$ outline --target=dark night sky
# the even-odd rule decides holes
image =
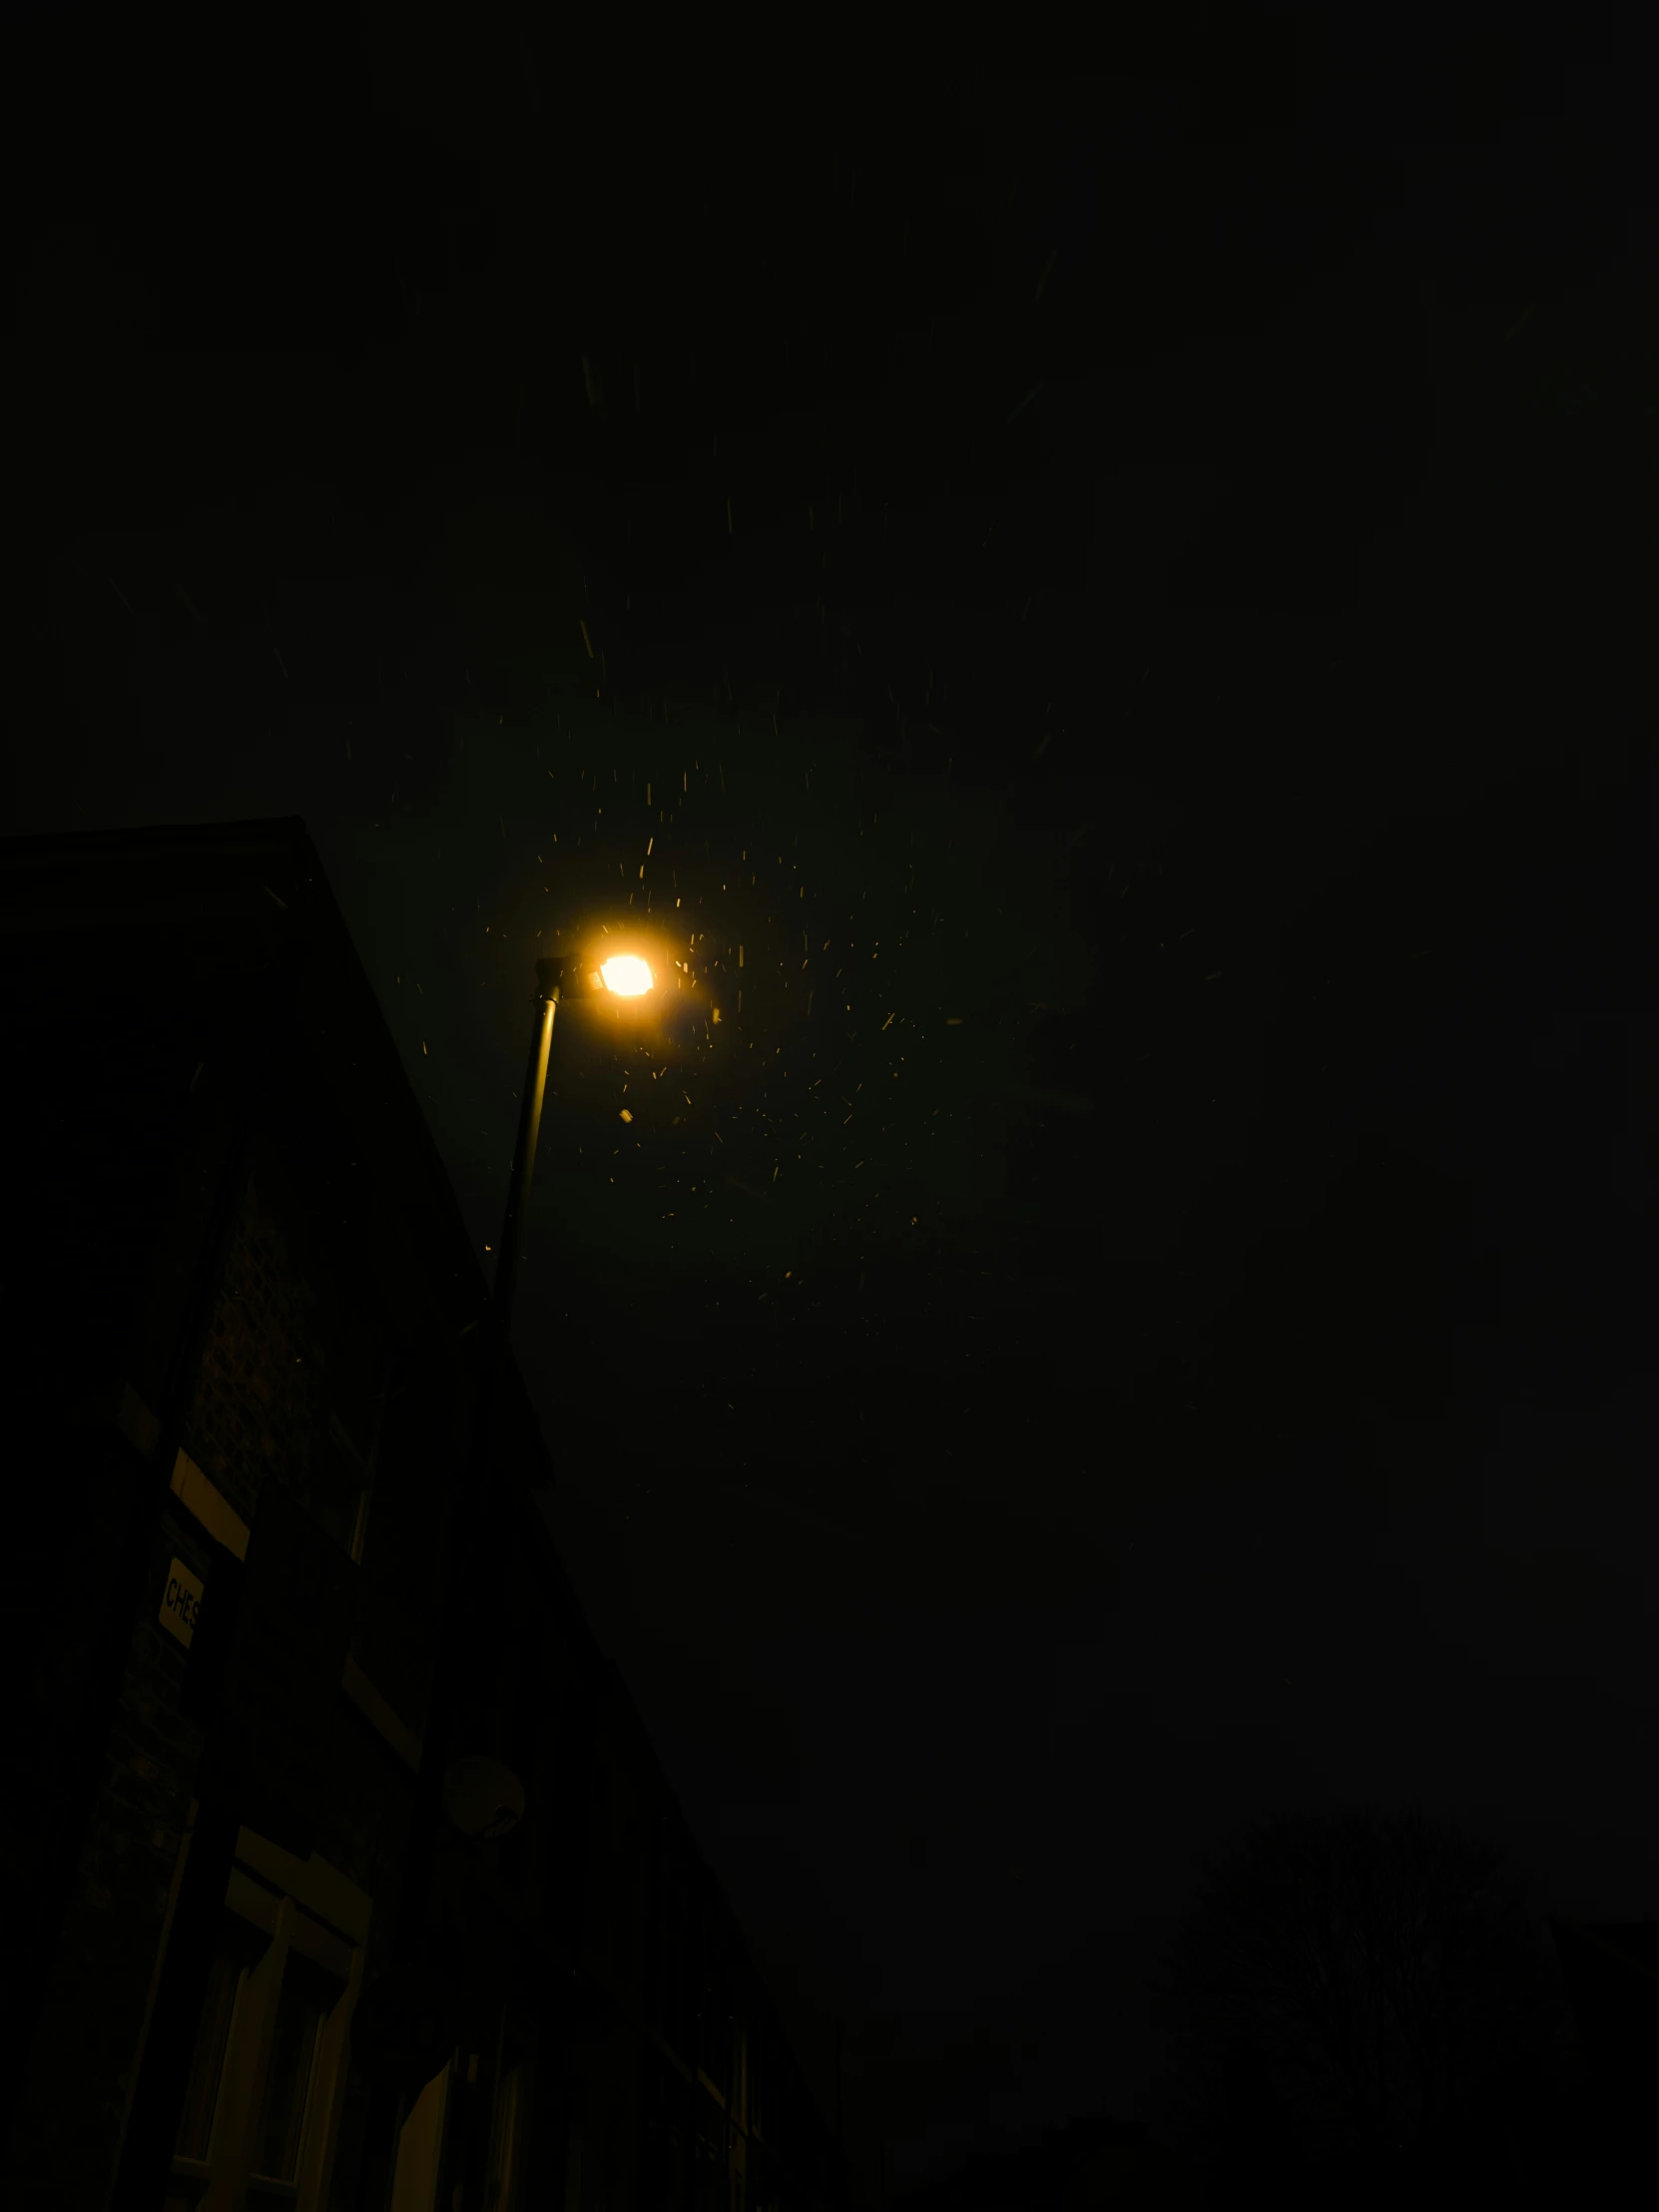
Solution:
[[[1517,40],[1518,14],[1444,6],[1431,66],[1401,31],[1314,36],[1293,9],[1198,11],[1107,78],[640,82],[493,15],[373,9],[325,55],[273,32],[207,96],[184,34],[78,36],[75,10],[12,29],[14,532],[37,603],[12,655],[6,833],[302,815],[311,830],[488,1266],[508,1174],[535,950],[634,941],[691,971],[644,1016],[562,1011],[515,1340],[561,1469],[548,1517],[831,2108],[832,2020],[845,2018],[845,2122],[872,2186],[882,2139],[894,2182],[997,2130],[1133,2104],[1158,2056],[1139,1983],[1207,1853],[1270,1807],[1410,1796],[1496,1840],[1559,1909],[1624,1918],[1653,1910],[1655,839],[1653,639],[1658,193],[1625,74]]]

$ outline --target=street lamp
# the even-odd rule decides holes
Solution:
[[[597,971],[605,988],[616,996],[637,997],[654,988],[654,979],[648,963],[637,955],[619,954],[605,961]]]
[[[438,1629],[438,1651],[401,1889],[394,1955],[378,1990],[364,1990],[359,2041],[384,2050],[380,2081],[400,2091],[392,2144],[413,2095],[442,2062],[459,1993],[429,1958],[433,1875],[444,1822],[455,1832],[450,1842],[468,1849],[508,1834],[524,1813],[523,1785],[502,1762],[463,1740],[478,1727],[475,1615],[464,1600],[481,1577],[494,1492],[495,1455],[490,1448],[487,1419],[508,1355],[523,1222],[527,1215],[557,1006],[568,1001],[641,999],[656,987],[651,963],[640,953],[619,951],[600,957],[546,957],[537,959],[531,1040],[495,1276],[483,1325],[481,1367],[467,1461],[447,1550],[448,1574]]]
[[[559,1003],[606,997],[637,998],[654,989],[654,976],[648,961],[638,954],[618,953],[602,959],[545,957],[536,960],[535,1010],[526,1076],[521,1096],[521,1112],[491,1303],[483,1384],[475,1430],[475,1448],[482,1453],[484,1410],[508,1351],[512,1303],[516,1289],[522,1218],[527,1212],[551,1047],[555,1008]],[[479,1468],[481,1487],[488,1488],[488,1462],[485,1454]],[[480,1494],[480,1512],[487,1497]]]

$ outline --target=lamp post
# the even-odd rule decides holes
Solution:
[[[394,2162],[401,2125],[422,2083],[444,2064],[459,2026],[461,1959],[452,1946],[445,1965],[433,1958],[433,1875],[438,1853],[455,1848],[471,1850],[508,1832],[523,1814],[523,1785],[475,1740],[483,1706],[477,1646],[464,1596],[485,1567],[497,1469],[488,1420],[509,1353],[511,1322],[549,1065],[555,1012],[561,1002],[605,997],[636,998],[656,987],[650,964],[638,955],[617,953],[602,961],[537,959],[532,1032],[494,1281],[483,1320],[480,1370],[468,1451],[450,1537],[436,1664],[401,1885],[392,1962],[360,2002],[353,2037],[391,2129],[387,2153]]]

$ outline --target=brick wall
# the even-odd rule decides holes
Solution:
[[[256,1528],[265,1484],[282,1480],[342,1547],[349,1548],[374,1453],[388,1347],[407,1326],[420,1327],[419,1285],[404,1290],[404,1313],[386,1312],[385,1288],[344,1262],[359,1252],[370,1207],[360,1199],[356,1239],[339,1197],[352,1172],[349,1148],[276,1092],[258,1135],[224,1277],[212,1306],[200,1379],[184,1422],[184,1446],[241,1517]],[[177,1709],[188,1653],[159,1621],[161,1594],[175,1554],[211,1589],[220,1550],[171,1495],[154,1517],[149,1575],[104,1747],[100,1780],[58,1951],[41,1996],[27,2080],[0,2178],[0,2200],[100,2207],[108,2201],[173,1873],[195,1783],[204,1731]],[[369,1677],[416,1732],[423,1724],[454,1464],[449,1449],[457,1353],[438,1359],[431,1315],[395,1407],[388,1404],[367,1526],[356,1651]],[[316,1756],[329,1775],[317,1852],[375,1900],[367,1970],[378,1972],[392,1934],[414,1780],[393,1753],[341,1701]],[[35,1701],[40,1734],[66,1724],[63,1670],[47,1668]],[[352,2094],[342,2123],[341,2160],[361,2127],[361,2094]],[[13,1835],[9,1855],[20,1866],[25,1843]],[[145,1475],[134,1453],[128,1482]]]
[[[0,1216],[0,1374],[9,1415],[8,1529],[19,1570],[13,1606],[12,1786],[0,1792],[0,1872],[13,1905],[0,1943],[0,1983],[8,1992],[0,2040],[0,2134],[47,2111],[30,2067],[36,2012],[22,1990],[44,1990],[61,1932],[69,1965],[88,1956],[90,1926],[64,1927],[65,1884],[82,1845],[88,1789],[103,1786],[120,1655],[119,1613],[130,1606],[124,1544],[153,1495],[147,1461],[111,1424],[115,1402],[144,1314],[151,1343],[171,1342],[179,1309],[155,1274],[162,1229],[188,1175],[202,1114],[191,1080],[211,1042],[211,1027],[129,994],[134,980],[87,959],[85,944],[21,932],[8,937],[2,971],[14,1172]],[[125,1837],[90,1883],[93,1914],[119,1913],[134,1869],[141,1900],[153,1889],[148,1863],[166,1844],[125,1848]],[[172,1819],[165,1794],[145,1809],[151,1838]]]
[[[264,1480],[274,1470],[342,1548],[349,1550],[372,1443],[388,1331],[362,1280],[361,1249],[369,1202],[350,1187],[349,1137],[313,1122],[278,1131],[267,1125],[256,1140],[246,1196],[210,1329],[198,1390],[186,1430],[186,1448],[251,1524]]]
[[[7,2203],[97,2205],[106,2201],[112,2182],[132,2068],[166,1914],[169,1886],[185,1827],[202,1731],[176,1711],[187,1653],[159,1620],[162,1593],[173,1556],[205,1579],[213,1546],[183,1509],[162,1511],[154,1527],[146,1598],[104,1750],[102,1780],[81,1852],[69,1911],[45,1988],[0,2188]]]

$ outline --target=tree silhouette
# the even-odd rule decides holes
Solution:
[[[1162,1960],[1163,1978],[1153,1986],[1172,2032],[1171,2062],[1154,2101],[1164,2129],[1211,2164],[1238,2173],[1341,2157],[1375,2170],[1398,2160],[1489,2079],[1551,2058],[1570,2016],[1566,1993],[1543,1929],[1505,1873],[1501,1854],[1421,1815],[1346,1808],[1332,1816],[1281,1816],[1246,1831],[1222,1860],[1203,1869],[1198,1898]]]

